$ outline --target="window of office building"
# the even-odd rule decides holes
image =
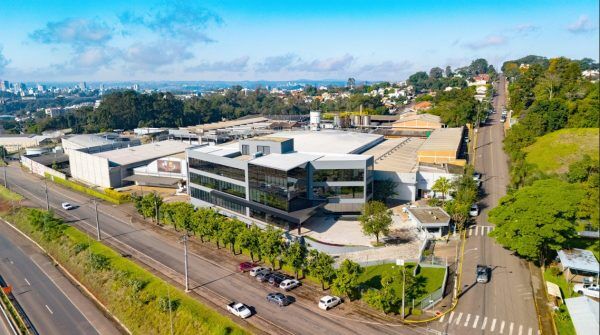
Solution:
[[[216,163],[205,161],[199,159],[193,158],[189,158],[189,164],[190,168],[196,169],[217,175],[226,177],[241,181],[245,181],[245,171],[242,169],[231,167]]]
[[[287,171],[283,171],[249,164],[249,172],[250,200],[259,203],[286,211],[293,211],[307,207],[306,182],[306,170],[300,167]]]
[[[194,173],[190,173],[190,182],[209,188],[221,191],[238,197],[245,198],[246,194],[245,195],[246,190],[245,187],[241,186],[235,184],[201,175]]]
[[[317,186],[313,188],[313,192],[315,196],[320,198],[335,199],[362,199],[364,196],[364,188],[361,186]]]
[[[190,191],[191,197],[204,201],[232,211],[245,215],[246,207],[242,205],[232,202],[217,195],[192,187],[191,186]]]
[[[313,182],[327,182],[350,181],[363,181],[364,177],[364,169],[323,169],[319,170],[314,170],[313,175]]]

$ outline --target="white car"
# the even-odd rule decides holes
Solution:
[[[581,295],[584,295],[596,298],[600,298],[600,287],[596,284],[575,284],[573,290],[576,292]]]
[[[322,297],[319,301],[318,306],[320,309],[327,310],[334,307],[339,304],[341,303],[341,298],[340,298],[336,296],[328,296],[330,295]]]
[[[250,276],[254,277],[263,272],[267,272],[268,270],[270,273],[270,269],[265,267],[259,266],[257,266],[253,268],[249,271]]]
[[[227,305],[227,310],[233,314],[243,319],[248,318],[252,313],[250,309],[245,305],[242,303],[233,302]]]
[[[471,217],[475,217],[478,216],[479,212],[479,208],[477,204],[473,204],[470,209],[469,214]]]
[[[300,281],[299,281],[295,279],[286,279],[281,282],[279,286],[280,288],[286,290],[284,291],[288,291],[301,285]]]
[[[64,210],[70,210],[75,208],[76,207],[71,204],[67,202],[63,202],[61,205]]]

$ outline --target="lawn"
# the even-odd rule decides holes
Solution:
[[[18,201],[23,199],[24,198],[20,195],[16,193],[12,192],[4,187],[5,186],[0,186],[0,198],[3,199],[10,201]]]
[[[526,159],[528,163],[536,165],[539,170],[547,174],[554,173],[566,173],[570,164],[581,159],[584,154],[588,154],[593,158],[599,159],[599,151],[598,144],[600,139],[598,128],[572,128],[570,129],[564,129],[550,133],[538,138],[535,143],[524,149],[527,154]]]
[[[384,264],[380,265],[370,266],[364,268],[364,271],[359,278],[359,282],[364,286],[377,289],[381,289],[381,279],[383,274],[387,272],[393,271],[392,268],[397,266],[393,264]],[[418,274],[422,275],[425,279],[425,293],[420,297],[423,297],[437,290],[442,286],[445,272],[443,268],[438,268],[420,267]],[[394,284],[394,288],[397,294],[402,295],[402,290],[401,279],[399,282]],[[415,265],[414,264],[406,264],[408,265]]]

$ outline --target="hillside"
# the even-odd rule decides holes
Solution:
[[[587,154],[598,159],[599,155],[599,128],[569,128],[549,133],[537,139],[535,143],[523,149],[527,154],[526,159],[527,163],[535,164],[539,170],[545,173],[566,173],[570,164],[581,159],[584,154]]]

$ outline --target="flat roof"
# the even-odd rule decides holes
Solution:
[[[68,141],[82,147],[86,147],[96,146],[115,143],[115,141],[106,138],[95,134],[81,134],[62,139]]]
[[[264,117],[251,117],[253,118],[239,119],[233,120],[223,121],[212,123],[199,125],[190,127],[192,129],[197,130],[201,130],[206,131],[232,127],[235,126],[245,125],[255,123],[262,122],[266,122],[270,120]]]
[[[391,144],[395,144],[395,146],[388,147],[389,150],[382,152],[376,152],[379,154],[379,158],[375,159],[375,170],[398,172],[405,173],[414,172],[417,167],[417,153],[418,151],[426,140],[422,138],[412,137],[405,138],[389,143]],[[366,154],[371,153],[368,150]],[[373,149],[377,150],[377,147]]]
[[[136,146],[114,150],[107,151],[93,154],[96,156],[105,158],[119,165],[127,165],[139,162],[151,160],[173,155],[183,152],[192,145],[185,142],[170,140],[157,142]]]
[[[572,321],[577,334],[579,335],[588,334],[599,334],[600,330],[599,321],[600,323],[599,310],[599,303],[596,301],[586,296],[580,296],[582,297],[570,298],[564,300],[566,304]]]
[[[442,208],[438,207],[419,207],[415,208],[408,208],[409,213],[422,225],[425,226],[447,226],[450,221],[450,217]]]
[[[558,251],[558,255],[560,259],[562,266],[566,268],[588,272],[597,274],[600,270],[600,266],[596,258],[592,252],[588,250],[573,248],[575,249],[567,249]]]
[[[69,162],[69,156],[63,153],[47,153],[37,156],[28,156],[28,158],[36,162],[45,166],[50,166],[55,163],[59,164],[60,163]]]
[[[304,164],[322,157],[321,155],[304,153],[292,152],[293,153],[280,154],[274,153],[256,158],[250,161],[250,164],[271,168],[284,171],[287,171]]]
[[[347,154],[360,154],[383,140],[383,136],[379,135],[355,132],[334,130],[323,130],[319,131],[285,131],[267,135],[264,137],[287,138],[294,138],[294,150],[301,152],[322,153]]]
[[[463,128],[461,127],[459,128],[441,128],[435,129],[423,144],[419,150],[420,151],[458,151],[462,140]]]
[[[289,140],[291,139],[286,137],[266,136],[257,136],[259,137],[254,137],[246,139],[246,141],[265,141],[280,142],[284,142]]]

